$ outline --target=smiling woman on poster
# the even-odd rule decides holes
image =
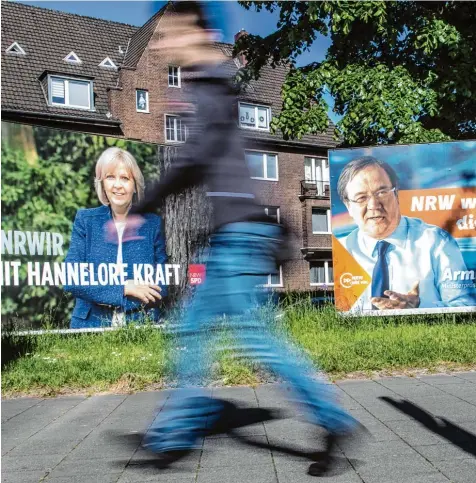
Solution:
[[[371,285],[361,298],[360,310],[375,310],[476,306],[476,292],[473,281],[454,281],[452,274],[467,273],[467,268],[457,242],[448,232],[437,226],[426,223],[420,219],[401,215],[398,195],[399,181],[393,168],[388,164],[370,156],[363,156],[348,163],[341,172],[337,186],[338,194],[358,228],[340,240],[350,254],[372,277]]]
[[[162,220],[160,216],[148,213],[144,215],[140,226],[132,226],[128,221],[128,214],[133,202],[142,200],[144,192],[144,179],[135,159],[129,152],[116,147],[105,149],[96,164],[95,188],[102,207],[87,209],[80,209],[77,213],[74,223],[70,246],[65,262],[78,263],[93,263],[95,268],[102,264],[127,264],[128,279],[125,285],[115,284],[89,286],[77,284],[65,286],[65,290],[73,294],[76,299],[70,328],[84,328],[125,325],[126,321],[143,321],[145,315],[154,321],[158,321],[159,315],[158,305],[166,294],[166,287],[148,284],[138,285],[133,283],[132,268],[134,264],[151,264],[155,266],[166,262],[165,242],[162,232]],[[111,233],[106,232],[105,228],[110,220],[114,221],[115,230]]]

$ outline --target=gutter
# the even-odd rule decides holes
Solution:
[[[67,115],[48,113],[43,112],[39,111],[24,111],[12,109],[4,108],[2,107],[1,111],[3,115],[4,114],[14,114],[18,116],[39,118],[46,119],[67,121],[73,123],[91,123],[95,125],[114,126],[120,126],[122,121],[116,120],[100,119],[96,118],[84,117],[72,117],[71,115]]]

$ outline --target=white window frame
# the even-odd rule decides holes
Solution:
[[[306,182],[316,182],[316,186],[319,196],[323,196],[325,193],[325,184],[329,186],[330,190],[330,174],[329,161],[327,157],[323,156],[305,156],[304,161],[304,178]],[[311,160],[311,177],[309,180],[306,176],[306,171],[305,166],[306,160]],[[320,167],[320,172],[321,174],[318,178],[317,174],[318,166],[318,162],[324,162],[324,168],[327,169],[327,179],[323,179],[326,177],[324,170]],[[325,168],[326,163],[328,167]]]
[[[271,280],[272,274],[269,274],[268,276],[267,283],[263,285],[265,286],[263,287],[283,287],[283,282],[282,265],[279,265],[279,277],[280,279],[279,284],[271,284]]]
[[[263,170],[265,177],[251,177],[251,179],[261,180],[268,181],[279,181],[279,158],[277,152],[267,152],[258,150],[254,150],[247,149],[245,152],[245,161],[246,159],[246,153],[257,153],[263,155],[263,160],[264,168]],[[276,178],[271,178],[267,177],[267,155],[272,155],[276,156]]]
[[[332,260],[331,259],[328,259],[324,260],[313,260],[309,265],[309,277],[311,274],[311,263],[313,263],[324,262],[325,278],[325,282],[323,283],[314,283],[310,282],[310,286],[318,287],[329,286],[334,286],[334,282],[329,282],[329,264],[333,265],[332,264]]]
[[[77,65],[82,64],[82,61],[74,51],[71,51],[63,60],[68,63]],[[72,54],[74,56],[74,60],[69,59],[69,58]]]
[[[168,140],[167,137],[167,117],[171,117],[183,120],[180,115],[164,113],[164,138],[166,143],[173,144],[184,144],[186,141],[188,137],[188,129],[185,123],[184,122],[185,135],[185,139],[184,141],[172,140]],[[174,123],[174,135],[176,139],[177,137],[177,123]]]
[[[328,231],[312,231],[313,234],[330,234],[332,233],[331,226],[331,214],[330,209],[313,206],[311,209],[311,229],[312,227],[312,221],[313,211],[316,210],[326,211],[327,217]]]
[[[108,57],[107,57],[99,64],[99,68],[100,67],[108,69],[117,70],[117,67],[115,63]],[[109,63],[111,65],[106,65]]]
[[[48,74],[48,102],[50,106],[60,107],[65,108],[78,109],[90,111],[95,111],[94,105],[93,94],[93,81],[85,79],[73,77],[58,75],[52,75]],[[69,103],[69,81],[83,82],[89,84],[89,107],[80,106],[74,105]],[[65,102],[64,104],[53,102],[52,89],[52,79],[59,79],[64,81],[65,98]]]
[[[243,129],[256,130],[261,131],[270,132],[271,114],[271,107],[269,106],[251,103],[245,102],[238,102],[238,119],[239,127]],[[247,106],[255,108],[255,127],[250,126],[242,125],[240,118],[241,106]],[[258,108],[262,108],[267,109],[268,113],[268,120],[266,128],[258,127]]]
[[[135,102],[136,112],[141,113],[149,113],[149,93],[147,89],[144,89],[136,88],[135,93]],[[146,96],[145,101],[146,99],[146,108],[144,109],[140,109],[138,108],[137,97],[138,91],[140,91],[145,92]]]
[[[24,49],[20,46],[18,42],[15,41],[7,48],[5,52],[8,54],[17,55],[26,55],[26,53]]]
[[[180,66],[174,65],[169,65],[168,68],[168,77],[167,75],[168,83],[168,87],[177,88],[181,88],[181,70]],[[174,85],[169,83],[170,71],[172,69],[177,69],[177,71],[178,85]]]
[[[268,215],[270,214],[268,212],[269,208],[276,208],[277,210],[277,223],[280,223],[280,207],[273,206],[269,205],[268,205],[264,207],[265,214]]]

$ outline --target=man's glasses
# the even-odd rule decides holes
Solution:
[[[396,187],[388,188],[382,189],[376,192],[369,195],[360,195],[354,200],[347,197],[347,200],[360,206],[364,206],[367,205],[371,198],[374,197],[380,202],[384,202],[389,199],[392,193],[396,191]]]

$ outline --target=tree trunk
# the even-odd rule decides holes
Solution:
[[[188,282],[188,264],[193,263],[204,263],[209,235],[211,231],[212,205],[207,197],[203,186],[197,186],[186,190],[178,195],[171,195],[166,199],[164,216],[165,222],[166,248],[170,263],[180,264],[180,285],[169,287],[168,308],[176,306],[188,296],[190,289]],[[160,146],[160,170],[162,174],[169,169],[178,152],[176,147]]]
[[[7,122],[2,122],[2,143],[4,143],[13,150],[23,151],[26,160],[29,165],[33,166],[37,163],[38,155],[32,126]]]

